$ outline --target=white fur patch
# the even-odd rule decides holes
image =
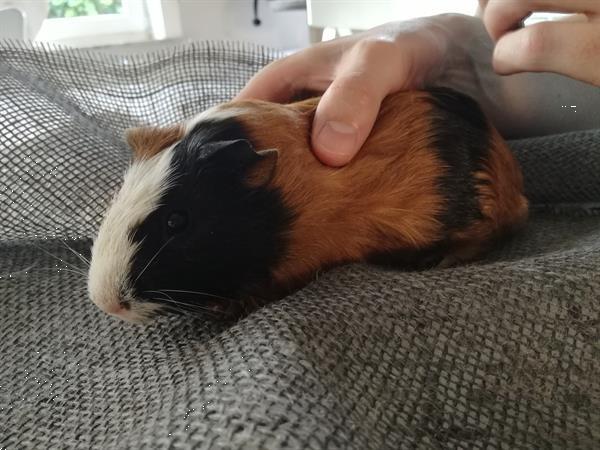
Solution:
[[[189,133],[197,124],[207,121],[218,121],[240,116],[241,115],[249,113],[248,108],[239,107],[235,107],[224,105],[216,105],[198,114],[186,122],[185,127],[185,134]]]
[[[130,279],[132,261],[139,245],[131,240],[131,231],[159,206],[159,202],[170,181],[171,169],[170,165],[173,154],[173,146],[150,158],[138,160],[134,162],[125,174],[124,181],[108,209],[93,245],[88,280],[88,290],[91,300],[104,311],[132,322],[140,322],[148,319],[155,310],[161,307],[158,305],[140,301],[133,296],[131,284],[135,281]],[[121,300],[129,303],[131,309],[127,310],[118,307]]]

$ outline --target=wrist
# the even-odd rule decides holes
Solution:
[[[429,18],[428,30],[433,39],[438,42],[443,42],[443,52],[437,66],[427,81],[429,85],[448,85],[460,90],[465,81],[471,82],[478,78],[482,69],[486,70],[490,67],[493,46],[480,18],[457,14],[444,14]]]
[[[479,18],[458,14],[442,14],[434,16],[414,19],[409,21],[398,22],[388,25],[400,52],[408,53],[407,57],[409,65],[414,70],[416,79],[414,84],[420,87],[435,86],[451,84],[459,80],[473,77],[473,69],[477,66],[486,65],[490,60],[492,52],[491,42]]]

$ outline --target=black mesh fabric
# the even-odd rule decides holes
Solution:
[[[108,57],[93,53],[3,42],[0,51],[0,448],[244,448],[248,449],[319,448],[590,448],[600,448],[600,231],[600,130],[511,142],[525,172],[528,195],[537,207],[525,231],[478,263],[451,269],[407,273],[363,265],[344,266],[325,274],[294,295],[267,306],[234,323],[216,323],[200,318],[168,317],[146,327],[129,325],[104,315],[87,299],[84,258],[106,205],[125,170],[130,155],[121,137],[125,128],[142,124],[164,124],[179,121],[232,97],[258,69],[279,55],[261,47],[224,43],[194,43],[140,56]]]

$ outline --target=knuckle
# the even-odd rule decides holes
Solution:
[[[375,94],[363,76],[357,75],[344,75],[336,80],[336,82],[329,87],[330,95],[341,101],[341,103],[349,108],[358,108],[363,109],[367,108],[374,102]]]
[[[291,56],[287,56],[282,58],[281,58],[274,61],[270,63],[261,70],[265,71],[263,70],[275,71],[279,71],[286,68],[291,64],[293,64],[293,59],[292,61]]]
[[[352,53],[368,60],[372,59],[387,58],[396,51],[396,45],[393,41],[377,38],[365,38],[367,39],[362,39],[355,44],[352,50]]]
[[[525,57],[530,58],[535,61],[543,57],[550,50],[552,45],[551,38],[551,24],[539,23],[525,28],[521,30],[522,36],[522,50]]]
[[[506,20],[506,16],[510,13],[510,4],[504,4],[504,5],[496,0],[490,0],[484,7],[483,16],[483,22],[493,40],[498,40],[502,35]]]

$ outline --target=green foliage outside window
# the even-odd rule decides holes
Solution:
[[[50,5],[48,18],[64,18],[80,16],[87,16],[103,14],[113,14],[121,12],[122,4],[122,0],[50,0]]]

